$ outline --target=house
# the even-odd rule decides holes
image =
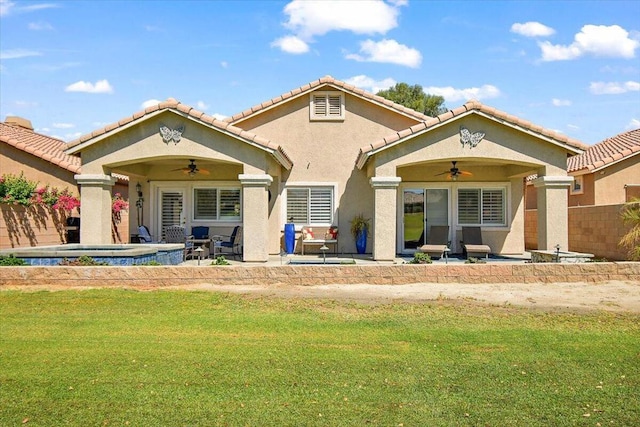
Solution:
[[[64,141],[35,132],[30,121],[21,117],[9,116],[0,125],[0,175],[12,175],[19,176],[22,172],[27,180],[38,182],[40,186],[48,185],[62,190],[67,189],[74,195],[79,195],[79,190],[74,175],[81,173],[81,162],[79,157],[65,153],[67,145]],[[0,249],[30,246],[52,245],[66,242],[66,214],[60,215],[56,212],[39,209],[25,209],[20,206],[0,204]],[[118,176],[118,182],[114,190],[121,192],[125,198],[128,190],[128,180],[123,176]],[[119,230],[128,240],[128,218],[125,214],[125,223]],[[70,215],[79,216],[78,212],[71,212]]]
[[[481,225],[484,240],[496,254],[524,252],[524,177],[536,173],[539,198],[539,247],[548,248],[567,243],[567,189],[573,180],[566,173],[566,156],[581,153],[586,147],[579,142],[473,100],[434,119],[327,76],[255,106],[223,121],[216,119],[171,98],[71,142],[67,154],[82,156],[82,173],[76,176],[83,200],[81,243],[86,244],[110,243],[108,221],[113,172],[129,176],[131,187],[139,185],[143,222],[160,238],[168,225],[210,226],[213,234],[243,225],[243,260],[260,262],[281,251],[283,226],[292,216],[298,230],[303,226],[340,228],[339,252],[355,252],[355,240],[348,234],[350,220],[359,213],[373,220],[368,250],[376,260],[393,260],[398,253],[412,253],[418,244],[425,241],[431,225],[449,225],[452,251],[459,251],[462,225]]]
[[[591,253],[598,257],[613,260],[625,260],[627,255],[624,248],[619,247],[618,243],[628,230],[619,218],[619,213],[624,203],[635,197],[640,197],[640,129],[635,129],[606,139],[587,148],[583,153],[567,158],[567,172],[575,179],[569,189],[568,203],[569,237],[569,249],[573,251]],[[536,189],[530,184],[527,189],[527,221],[526,231],[527,248],[535,248],[536,225],[534,218],[537,205]]]

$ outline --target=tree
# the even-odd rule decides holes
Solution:
[[[630,229],[623,237],[619,243],[620,245],[629,249],[629,257],[633,260],[640,260],[640,198],[635,198],[626,203],[622,209],[620,214],[624,224],[627,225],[631,225]]]
[[[406,83],[397,83],[396,85],[386,90],[379,91],[377,95],[414,110],[429,116],[434,117],[447,111],[447,109],[444,105],[444,98],[441,96],[426,94],[421,85],[415,85],[411,86]]]

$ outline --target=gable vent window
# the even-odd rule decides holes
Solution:
[[[310,109],[310,120],[344,120],[344,95],[340,92],[315,92],[311,94]]]

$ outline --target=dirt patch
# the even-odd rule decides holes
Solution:
[[[326,299],[341,301],[350,301],[367,304],[387,304],[393,302],[470,302],[481,304],[516,306],[549,311],[560,310],[582,311],[597,310],[640,313],[640,281],[609,281],[593,283],[507,284],[442,284],[426,283],[399,285],[374,285],[366,284],[298,286],[273,285],[263,286],[241,285],[218,285],[207,283],[199,283],[187,286],[164,287],[160,288],[124,286],[122,288],[150,291],[160,289],[205,291],[241,294],[260,297]],[[75,289],[89,289],[88,287],[48,286],[31,285],[27,287],[19,287],[5,286],[3,290],[39,291],[46,290],[51,291]]]

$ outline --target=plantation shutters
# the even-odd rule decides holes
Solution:
[[[315,225],[325,224],[330,225],[333,221],[333,213],[334,209],[333,202],[333,187],[299,187],[297,188],[287,188],[287,220],[292,220],[296,223]]]
[[[310,110],[310,118],[313,120],[340,120],[344,119],[344,95],[340,92],[315,92],[311,95]]]
[[[240,220],[240,189],[234,188],[196,188],[194,191],[194,220],[215,220],[232,221]]]
[[[464,188],[458,190],[458,223],[464,225],[506,225],[506,198],[504,189],[474,189]]]
[[[164,232],[167,227],[175,225],[180,225],[184,222],[182,216],[183,210],[183,205],[184,193],[178,190],[174,191],[168,190],[163,190],[161,193],[161,209],[160,230],[161,238],[164,239]]]

